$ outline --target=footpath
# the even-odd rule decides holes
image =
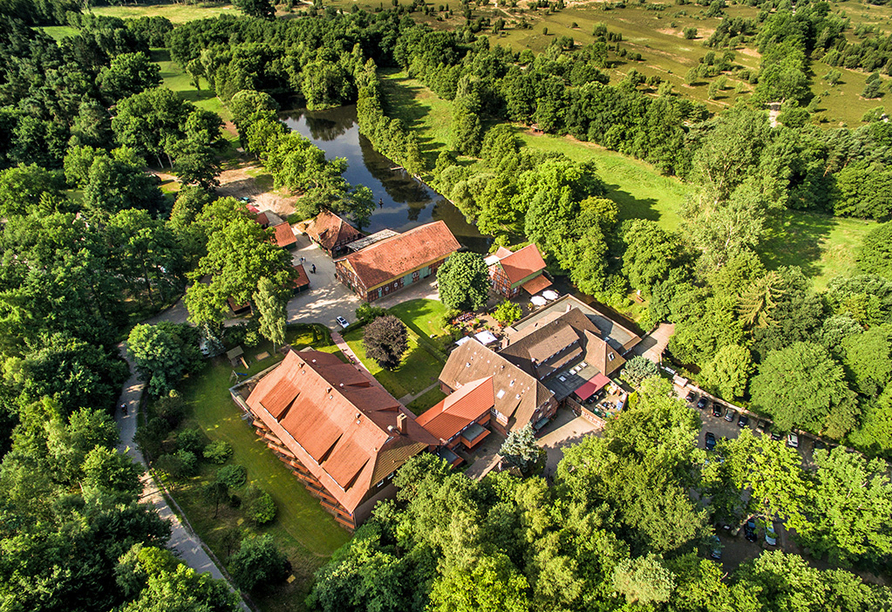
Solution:
[[[189,566],[199,573],[209,573],[213,578],[226,580],[232,591],[238,595],[242,609],[246,612],[250,610],[238,592],[208,552],[201,541],[180,519],[173,511],[148,469],[144,457],[134,442],[138,418],[138,412],[145,383],[139,379],[130,356],[123,342],[118,347],[123,358],[127,361],[131,374],[125,383],[117,405],[115,417],[120,439],[118,446],[118,451],[131,457],[146,469],[141,479],[144,487],[139,502],[153,505],[161,518],[171,522],[171,537],[166,546],[171,550]]]

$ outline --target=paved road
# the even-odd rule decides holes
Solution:
[[[162,519],[169,520],[171,525],[171,538],[166,545],[190,567],[201,573],[209,572],[214,579],[227,579],[205,550],[199,538],[185,527],[167,503],[159,488],[150,473],[146,471],[141,478],[144,487],[140,502],[152,504],[156,508]],[[140,401],[145,385],[138,377],[130,357],[123,342],[118,348],[130,367],[131,375],[124,385],[117,406],[115,417],[120,437],[118,451],[128,455],[145,467],[145,459],[133,440],[136,430]],[[247,611],[247,605],[240,599],[242,608]],[[230,589],[237,592],[230,583]],[[121,409],[126,405],[126,411]]]
[[[334,330],[340,329],[335,317],[342,316],[349,322],[355,321],[355,311],[361,302],[355,295],[336,278],[334,262],[331,258],[305,235],[296,234],[297,246],[293,253],[293,264],[303,263],[310,282],[310,289],[292,298],[287,305],[287,323],[322,323]],[[314,263],[316,267],[316,273],[310,273]]]

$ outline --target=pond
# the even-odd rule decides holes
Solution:
[[[379,204],[368,225],[362,228],[368,234],[388,228],[401,232],[432,221],[443,220],[462,245],[475,252],[484,253],[488,251],[490,238],[480,234],[475,226],[467,222],[463,214],[450,202],[441,195],[410,175],[395,163],[373,149],[371,142],[358,131],[355,106],[345,106],[324,111],[293,110],[283,113],[282,119],[290,129],[299,133],[325,152],[328,158],[342,157],[348,161],[348,168],[344,175],[349,184],[367,186]]]

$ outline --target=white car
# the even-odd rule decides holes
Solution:
[[[777,546],[777,534],[774,529],[773,525],[767,525],[765,532],[765,542],[770,546]]]
[[[341,316],[337,316],[339,317],[336,317],[336,321],[342,328],[346,328],[350,325],[349,324],[345,318]]]
[[[798,448],[799,444],[799,439],[797,433],[789,432],[787,439],[787,446],[794,448]]]

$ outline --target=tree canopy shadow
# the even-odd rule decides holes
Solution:
[[[656,207],[657,201],[652,198],[637,198],[628,192],[621,189],[619,185],[606,183],[607,191],[606,196],[618,204],[619,208],[619,217],[621,220],[641,218],[659,222],[661,215],[660,211]]]
[[[802,211],[784,210],[769,217],[766,223],[767,237],[759,246],[758,253],[768,269],[794,265],[799,266],[807,276],[812,277],[819,275],[821,271],[818,265],[823,253],[823,246],[838,221],[830,215]]]

